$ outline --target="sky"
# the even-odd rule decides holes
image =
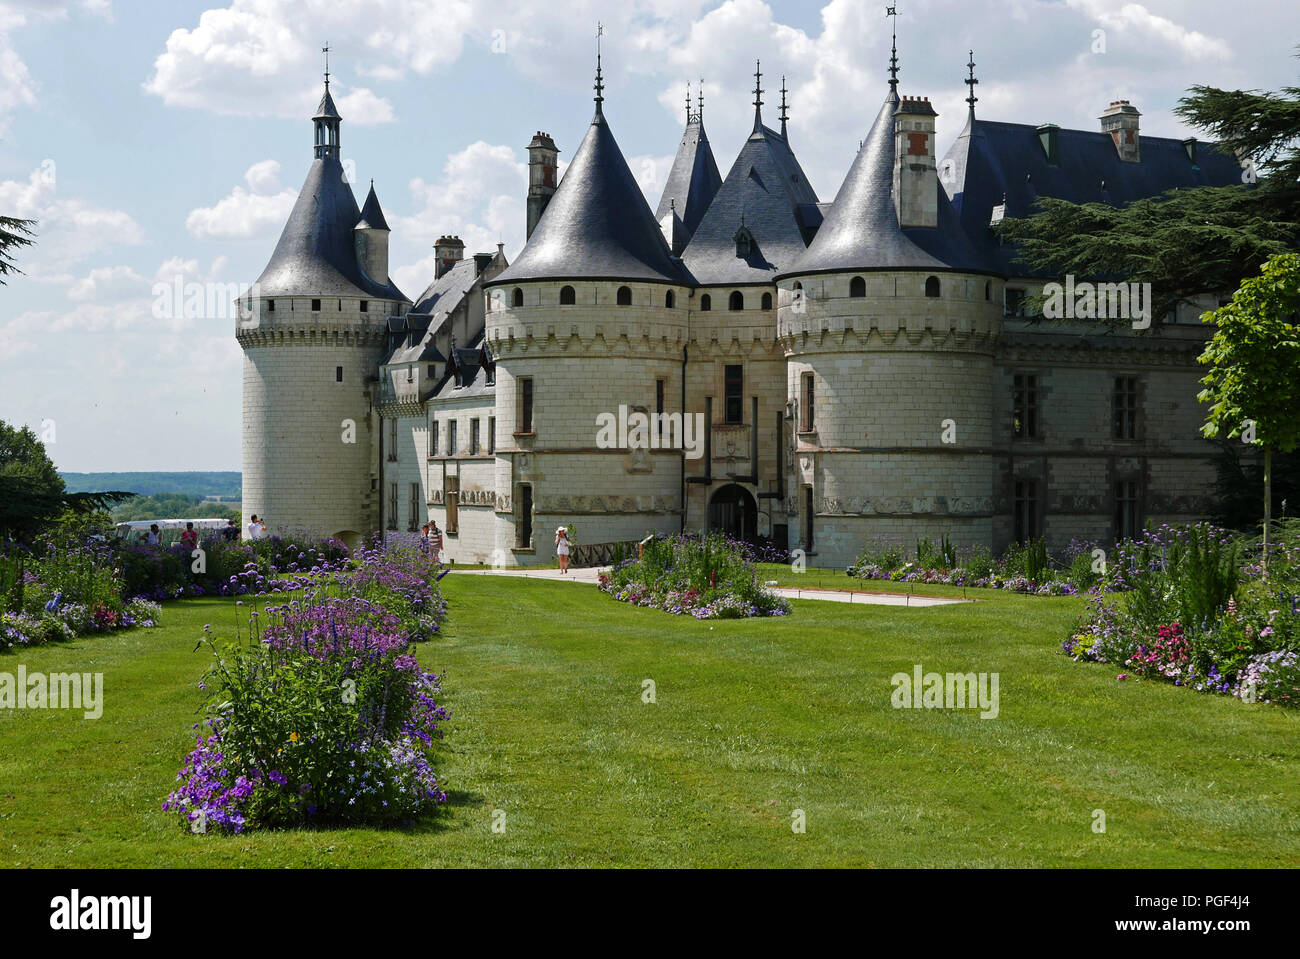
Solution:
[[[411,298],[433,279],[432,243],[444,233],[461,235],[469,254],[504,248],[512,259],[524,244],[527,143],[538,129],[554,136],[564,165],[590,124],[597,24],[601,23],[606,117],[653,208],[681,137],[687,83],[695,96],[703,77],[705,126],[724,177],[752,124],[756,58],[761,61],[765,121],[776,126],[782,75],[789,90],[790,142],[823,202],[833,198],[887,91],[890,26],[883,0],[724,0],[564,0],[205,0],[0,0],[0,214],[38,220],[36,246],[17,251],[19,275],[0,288],[0,420],[33,427],[62,471],[239,470],[241,358],[230,321],[187,305],[186,296],[255,281],[269,258],[313,156],[311,117],[322,92],[323,46],[329,43],[332,86],[342,119],[342,154],[360,203],[372,177],[391,228],[390,273]],[[1274,90],[1297,83],[1300,5],[1247,0],[896,0],[901,94],[929,97],[937,108],[940,157],[964,123],[968,51],[974,49],[980,117],[1092,130],[1109,101],[1128,98],[1141,110],[1143,135],[1194,136],[1171,112],[1191,85]]]

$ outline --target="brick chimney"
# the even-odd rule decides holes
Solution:
[[[1128,100],[1113,101],[1100,118],[1102,132],[1110,135],[1114,142],[1120,159],[1125,162],[1140,162],[1139,112]]]
[[[927,98],[903,97],[895,111],[895,156],[893,180],[893,191],[897,216],[901,227],[937,227],[938,183],[935,148],[935,122],[937,114]]]
[[[464,244],[458,236],[442,236],[436,242],[434,247],[437,264],[435,278],[440,278],[458,262],[463,259],[464,251]]]
[[[538,131],[527,148],[529,155],[529,184],[527,200],[526,238],[530,237],[557,187],[558,151],[550,134]]]

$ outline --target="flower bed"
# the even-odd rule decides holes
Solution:
[[[937,544],[923,538],[909,551],[900,540],[881,538],[868,544],[847,571],[851,577],[905,583],[922,583],[1005,590],[1039,596],[1062,596],[1075,595],[1090,588],[1100,579],[1092,570],[1094,544],[1073,542],[1058,559],[1051,557],[1041,541],[1012,546],[997,560],[984,548],[954,548],[945,535]]]
[[[250,610],[248,639],[221,646],[205,628],[215,659],[201,686],[209,692],[208,715],[178,776],[180,783],[163,804],[193,833],[317,825],[385,825],[408,822],[446,802],[429,755],[447,713],[438,703],[440,677],[419,667],[413,643],[436,631],[446,609],[432,576],[437,567],[417,550],[372,545],[361,551],[347,568],[318,579],[261,612]]]
[[[657,536],[644,545],[641,557],[625,560],[599,579],[600,589],[622,602],[701,619],[788,615],[789,605],[761,584],[751,562],[739,545],[715,533],[700,535]]]
[[[1253,544],[1204,523],[1182,528],[1162,527],[1118,546],[1115,560],[1062,649],[1074,660],[1121,665],[1137,676],[1253,701],[1300,705],[1300,553],[1294,527],[1272,554],[1269,578],[1251,553]]]

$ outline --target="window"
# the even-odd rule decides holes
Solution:
[[[1018,439],[1038,439],[1038,380],[1036,375],[1026,374],[1015,374],[1013,378],[1013,436]]]
[[[1114,530],[1116,540],[1135,538],[1142,531],[1140,483],[1135,479],[1117,481],[1114,486]]]
[[[675,302],[675,296],[674,291],[670,290],[665,293],[665,307],[669,309],[674,308]]]
[[[471,422],[471,436],[470,449],[471,455],[478,455],[480,452],[480,432],[481,426],[479,418],[475,417]]]
[[[361,300],[359,304],[359,309],[361,313],[368,313],[368,300]]]
[[[814,544],[814,502],[813,489],[811,485],[804,487],[804,537],[804,548],[807,553],[812,553]]]
[[[803,392],[801,432],[812,432],[815,428],[815,397],[814,376],[810,373],[805,373],[802,378]]]
[[[984,292],[984,299],[987,301],[991,301],[991,281],[986,281]]]
[[[524,304],[524,298],[522,288],[515,288],[512,293],[512,307],[522,307]]]
[[[495,362],[489,362],[485,368],[485,379],[486,385],[491,386],[495,385]]]
[[[531,484],[520,484],[519,491],[516,501],[516,548],[527,549],[532,547],[533,533],[533,500]]]
[[[940,296],[940,283],[938,278],[934,276],[929,276],[925,282],[925,297],[936,298]]]
[[[663,415],[665,411],[665,380],[661,379],[656,379],[656,415],[655,424],[656,435],[659,441],[659,445],[663,447]]]
[[[708,294],[703,294],[700,303],[700,310],[703,312],[711,311],[711,296]]]
[[[726,424],[741,424],[743,420],[743,365],[726,365],[724,372],[724,415]]]
[[[433,364],[428,364],[426,368],[426,377],[432,382],[436,376],[436,366]]]
[[[855,298],[864,298],[866,295],[866,285],[864,277],[853,277],[850,283],[850,297]]]
[[[1024,305],[1026,290],[1017,288],[1006,288],[1004,292],[1004,317],[1021,317],[1025,316]]]
[[[448,421],[447,438],[447,456],[456,456],[458,452],[458,444],[457,440],[458,422],[455,418]]]
[[[630,287],[622,286],[618,288],[616,296],[616,303],[620,306],[628,306],[632,305],[632,292]]]
[[[319,312],[321,308],[321,299],[311,299],[311,310],[314,312]]]
[[[389,420],[389,447],[387,455],[388,462],[396,462],[398,458],[397,452],[398,440],[398,420],[396,418]]]
[[[761,303],[761,309],[766,310],[772,309],[772,295],[769,291],[762,294]]]
[[[1112,438],[1119,440],[1137,440],[1138,382],[1137,377],[1129,376],[1115,377],[1112,405]]]
[[[744,309],[744,297],[741,291],[734,291],[730,294],[729,301],[729,310],[734,311],[740,311]]]
[[[335,383],[343,383],[343,366],[337,366],[335,373]]]
[[[459,476],[447,476],[446,481],[445,504],[445,530],[448,535],[458,535]]]
[[[489,417],[488,422],[488,454],[495,454],[496,448],[495,440],[496,430],[496,422],[495,417]]]
[[[1017,543],[1024,544],[1036,537],[1038,528],[1039,512],[1038,481],[1031,479],[1014,481],[1014,503],[1013,508],[1014,536]]]
[[[563,286],[560,292],[560,299],[559,301],[561,305],[574,305],[576,302],[576,295],[573,286]]]
[[[409,513],[407,530],[413,532],[417,530],[417,526],[420,516],[420,487],[419,483],[411,483],[409,493]]]
[[[524,378],[519,381],[520,385],[520,405],[519,428],[518,433],[534,433],[533,421],[534,391],[532,378]]]
[[[387,529],[396,531],[398,527],[397,522],[398,498],[398,483],[392,482],[389,489],[388,514]]]
[[[267,312],[275,312],[275,301],[272,299],[267,301]]]
[[[407,367],[406,374],[406,380],[408,384],[414,382],[414,367]]]
[[[429,456],[437,456],[439,445],[439,422],[435,419],[431,420],[430,429]]]

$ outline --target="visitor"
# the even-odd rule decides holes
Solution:
[[[422,551],[427,554],[429,550],[429,524],[425,523],[421,528],[420,545]]]
[[[560,570],[562,575],[567,575],[568,566],[570,551],[570,543],[566,528],[562,526],[557,528],[555,540],[556,546],[556,551]]]
[[[265,530],[265,526],[254,513],[246,529],[248,540],[254,540],[260,539]]]
[[[180,540],[183,546],[188,550],[192,550],[197,548],[199,537],[198,533],[194,528],[193,522],[186,522],[186,527],[180,536]]]
[[[157,546],[161,544],[160,530],[157,524],[152,524],[146,538],[146,543],[151,546]]]
[[[233,542],[239,538],[240,530],[237,522],[233,517],[228,519],[228,523],[226,527],[222,529],[221,534],[224,540]]]
[[[428,542],[432,557],[435,563],[441,563],[441,553],[443,545],[443,536],[442,532],[437,525],[436,520],[432,520],[428,530]]]

